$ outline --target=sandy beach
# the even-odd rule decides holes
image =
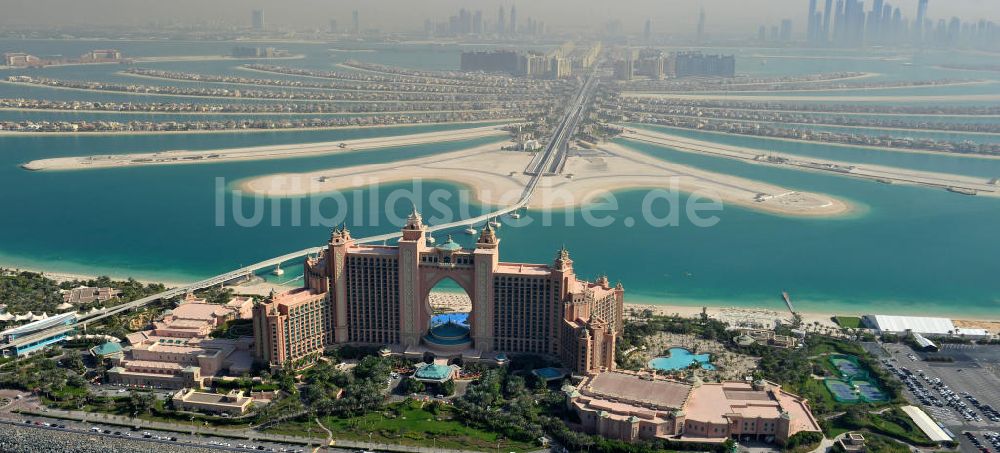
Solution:
[[[709,305],[704,306],[678,305],[670,305],[668,299],[661,303],[625,303],[625,311],[628,316],[638,316],[645,310],[650,310],[657,315],[664,316],[699,317],[704,308],[709,317],[730,323],[751,321],[763,324],[772,324],[777,321],[790,324],[792,317],[789,312],[763,308]],[[429,301],[435,310],[443,312],[471,312],[471,300],[465,292],[457,291],[435,291],[430,294]],[[266,296],[273,289],[280,291],[297,288],[296,281],[285,285],[275,282],[258,280],[231,288],[236,294]],[[800,312],[804,324],[835,329],[840,328],[833,320],[833,316],[859,316],[866,313],[858,312],[848,313],[820,312],[816,311]],[[10,270],[18,270],[42,273],[47,277],[58,282],[95,279],[99,276],[62,272],[50,272],[43,269],[9,266],[1,267]],[[956,326],[966,328],[983,328],[993,332],[1000,332],[1000,318],[987,320],[979,319],[953,319]],[[184,282],[137,278],[141,283],[161,283],[168,287],[180,287],[190,282]],[[112,273],[111,278],[124,280],[130,277]]]
[[[529,208],[550,210],[575,207],[594,201],[600,201],[613,192],[631,189],[661,189],[695,194],[761,211],[781,215],[819,217],[833,217],[846,214],[852,210],[846,202],[825,195],[799,192],[766,183],[706,171],[661,160],[619,145],[608,143],[596,150],[575,152],[568,159],[563,174],[542,179],[529,204]],[[383,184],[420,180],[440,180],[456,183],[472,190],[476,200],[485,205],[506,205],[518,200],[530,177],[522,173],[532,158],[530,153],[499,150],[499,145],[492,144],[439,155],[388,163],[336,168],[305,173],[268,175],[247,179],[238,184],[246,192],[274,197],[285,197],[347,190]]]
[[[734,146],[693,139],[661,132],[632,127],[625,129],[622,138],[668,147],[675,150],[740,160],[756,164],[786,167],[790,166],[807,171],[820,171],[843,176],[876,180],[881,182],[917,185],[938,188],[958,188],[974,190],[977,195],[1000,197],[1000,185],[992,184],[990,179],[944,173],[921,171],[885,166],[815,158],[752,148]]]
[[[177,150],[152,153],[117,154],[66,157],[36,160],[23,164],[22,168],[33,171],[74,170],[149,165],[165,165],[211,163],[231,161],[277,159],[322,155],[396,146],[408,146],[453,141],[469,140],[487,137],[501,137],[509,134],[500,126],[493,125],[472,128],[405,135],[325,142],[195,151]]]

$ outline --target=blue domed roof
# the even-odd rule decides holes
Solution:
[[[451,376],[453,369],[450,365],[430,364],[419,368],[414,374],[415,378],[434,380],[444,380]]]
[[[437,250],[452,252],[457,251],[462,249],[462,246],[454,241],[449,234],[447,241],[436,247]]]

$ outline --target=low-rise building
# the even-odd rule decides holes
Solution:
[[[70,290],[62,291],[63,302],[74,305],[86,304],[96,302],[105,302],[120,297],[122,292],[113,288],[107,287],[100,287],[96,288],[92,287],[81,286]]]
[[[741,336],[744,335],[752,338],[755,342],[766,345],[784,348],[792,348],[798,346],[798,342],[795,336],[780,335],[772,330],[760,329],[738,329]]]
[[[252,349],[254,344],[253,338],[248,336],[235,339],[213,339],[208,336],[215,328],[230,320],[248,318],[244,302],[231,301],[226,304],[211,304],[189,295],[180,305],[153,323],[150,330],[131,334],[126,337],[131,346],[120,356],[113,358],[114,367],[108,371],[109,382],[124,385],[178,389],[183,388],[201,388],[207,378],[223,374],[240,375],[251,370],[253,363]]]
[[[10,328],[0,332],[4,356],[22,356],[42,349],[49,345],[59,342],[67,338],[72,331],[71,327],[77,322],[77,312],[66,313],[50,317],[46,315],[36,316],[29,312],[26,316],[15,316],[12,321],[19,322],[23,320],[31,322],[20,326]],[[63,325],[68,328],[45,333],[50,329]]]
[[[880,334],[893,334],[897,335],[918,334],[928,338],[952,336],[973,339],[990,338],[990,334],[986,329],[966,328],[959,328],[955,326],[951,319],[936,317],[922,317],[869,314],[862,317],[862,322],[868,327],[875,330]]]
[[[207,413],[212,414],[227,414],[231,416],[239,416],[245,414],[253,402],[253,397],[245,396],[241,390],[233,390],[226,394],[199,392],[194,389],[186,388],[175,393],[172,398],[172,404],[176,410]]]
[[[865,437],[860,433],[852,432],[846,434],[838,440],[838,443],[846,453],[865,453],[867,450],[865,446]]]
[[[687,383],[646,375],[616,371],[602,373],[585,378],[578,387],[564,387],[570,408],[578,413],[585,432],[626,441],[657,438],[679,441],[719,443],[731,438],[783,443],[791,436],[802,431],[820,432],[819,424],[812,415],[806,400],[782,390],[777,384],[761,381],[751,384],[740,382],[712,383]]]
[[[8,53],[4,53],[4,64],[7,66],[23,67],[37,65],[41,63],[41,60],[36,56],[20,52],[12,52]]]

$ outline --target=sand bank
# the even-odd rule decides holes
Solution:
[[[875,96],[806,96],[773,94],[749,95],[717,94],[691,94],[631,92],[625,91],[620,94],[624,97],[644,98],[708,100],[741,101],[772,101],[795,102],[942,102],[949,103],[971,101],[1000,101],[1000,94],[967,94],[945,95],[909,95]]]
[[[605,144],[600,149],[572,154],[568,159],[562,175],[542,178],[528,206],[533,209],[550,209],[570,208],[596,201],[604,201],[612,192],[631,189],[661,189],[695,194],[723,202],[780,215],[832,217],[848,213],[852,209],[846,202],[825,195],[800,192],[761,182],[706,171],[664,161],[616,144]],[[247,179],[238,184],[245,192],[274,197],[284,197],[333,192],[415,180],[441,180],[459,184],[471,190],[474,198],[480,203],[491,206],[508,205],[518,200],[530,177],[522,173],[533,156],[529,153],[499,150],[499,145],[492,144],[439,155],[388,163],[337,168],[305,173],[269,175]]]
[[[726,145],[630,127],[621,136],[626,139],[644,142],[667,147],[680,151],[734,159],[759,164],[786,167],[793,167],[804,170],[830,173],[838,175],[875,180],[880,182],[918,185],[937,188],[954,189],[960,191],[973,191],[977,195],[1000,197],[1000,185],[992,184],[989,179],[961,175],[913,170],[894,167],[830,160],[737,146]]]
[[[71,170],[150,165],[212,163],[239,160],[257,160],[289,158],[321,155],[395,146],[407,146],[441,142],[468,140],[487,137],[500,137],[508,134],[500,126],[493,125],[474,128],[423,133],[398,136],[380,137],[330,142],[309,143],[194,151],[179,150],[162,152],[53,158],[32,161],[22,165],[25,169],[37,171],[48,170]]]

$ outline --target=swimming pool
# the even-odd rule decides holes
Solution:
[[[702,369],[711,370],[716,370],[715,366],[710,363],[710,354],[695,354],[683,348],[676,347],[668,349],[669,355],[667,356],[654,358],[649,363],[649,367],[662,371],[670,371],[684,369],[696,362],[700,363]]]
[[[434,315],[431,319],[431,327],[447,323],[449,321],[459,325],[468,326],[469,313],[445,313]]]

